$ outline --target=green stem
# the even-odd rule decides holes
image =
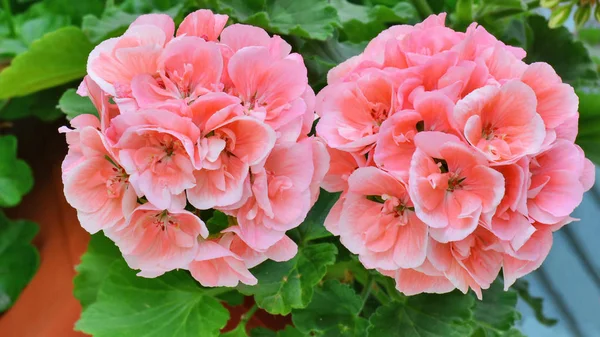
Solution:
[[[246,325],[258,309],[258,308],[257,304],[254,304],[246,313],[241,316],[241,319],[239,325],[243,325],[245,327]]]
[[[11,37],[16,37],[16,32],[15,23],[13,18],[10,4],[10,0],[2,0],[3,7],[6,13],[7,19],[8,27],[10,34]]]
[[[423,18],[425,18],[433,14],[433,11],[427,1],[428,0],[412,0],[413,5],[414,5]]]
[[[362,306],[363,308],[370,295],[372,291],[375,280],[373,276],[369,276],[369,278],[363,289],[361,294],[362,302]]]

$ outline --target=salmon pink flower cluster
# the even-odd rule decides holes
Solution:
[[[363,53],[348,60],[329,72],[327,86],[317,95],[316,112],[321,117],[315,130],[328,146],[331,158],[330,168],[322,184],[326,190],[343,193],[327,217],[326,225],[350,251],[358,255],[364,266],[395,278],[397,289],[406,294],[449,292],[456,288],[466,293],[470,287],[481,298],[481,289],[487,289],[502,269],[507,289],[518,278],[538,268],[548,254],[552,244],[552,233],[573,220],[570,215],[582,200],[582,194],[594,184],[594,167],[574,141],[577,134],[578,99],[572,87],[564,83],[550,65],[543,63],[526,64],[524,50],[503,44],[476,23],[462,33],[444,26],[445,14],[432,16],[416,26],[400,25],[385,30],[369,43]]]
[[[173,20],[166,15],[154,14],[139,17],[122,36],[104,41],[91,52],[87,66],[88,74],[77,92],[83,96],[89,96],[100,116],[80,115],[71,121],[71,128],[63,127],[70,149],[63,163],[64,192],[68,201],[76,210],[82,226],[91,233],[102,231],[116,243],[130,267],[140,270],[140,276],[155,277],[173,269],[187,269],[203,286],[235,286],[240,282],[252,285],[258,281],[248,270],[268,259],[283,261],[291,258],[297,253],[297,245],[284,233],[301,223],[318,197],[319,187],[329,165],[329,154],[321,140],[308,136],[314,120],[315,95],[308,84],[307,71],[301,56],[291,52],[291,46],[278,36],[270,36],[261,28],[237,24],[225,27],[228,17],[201,9],[187,16],[176,31]],[[212,231],[204,221],[216,210],[229,216],[222,227]]]

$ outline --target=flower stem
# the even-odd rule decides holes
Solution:
[[[10,0],[2,0],[2,4],[7,18],[7,23],[11,38],[12,37],[16,37],[16,32],[15,23],[13,19],[10,3]]]
[[[423,18],[425,18],[433,14],[433,11],[427,1],[428,0],[412,0],[413,5],[414,5]]]
[[[241,319],[239,324],[245,326],[249,321],[258,309],[258,308],[257,304],[254,304],[246,313],[241,316]]]
[[[363,308],[370,295],[373,288],[373,286],[375,282],[374,277],[370,276],[361,293],[361,296],[363,304]]]

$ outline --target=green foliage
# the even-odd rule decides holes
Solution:
[[[337,250],[335,246],[329,243],[320,243],[300,248],[297,255],[291,260],[284,262],[267,261],[250,270],[258,280],[258,284],[254,286],[238,285],[239,291],[246,295],[253,295],[259,307],[273,314],[280,314],[285,315],[290,313],[292,309],[306,307],[312,298],[315,285],[324,277],[328,266],[334,263]]]
[[[223,230],[229,227],[229,220],[227,215],[222,212],[215,210],[211,218],[207,221],[206,220],[206,225],[208,229],[210,234],[217,234],[221,232]]]
[[[252,330],[250,336],[253,337],[306,337],[308,336],[302,333],[296,328],[291,326],[288,326],[283,330],[276,332],[263,328],[257,328]]]
[[[333,337],[343,336],[354,337],[364,337],[369,323],[365,318],[359,317],[363,305],[363,301],[355,292],[352,288],[347,285],[342,284],[335,280],[331,280],[324,283],[321,287],[317,287],[312,300],[306,308],[293,311],[293,320],[294,324],[300,331],[314,336]]]
[[[179,337],[194,336],[219,336],[219,331],[225,326],[230,314],[213,295],[217,292],[201,288],[186,271],[174,271],[157,278],[149,279],[136,276],[134,271],[130,270],[124,262],[119,261],[112,264],[106,278],[101,284],[96,301],[85,309],[76,325],[76,329],[98,337],[143,336]]]
[[[10,207],[15,206],[20,203],[22,196],[29,192],[33,185],[33,174],[27,163],[22,160],[16,158],[17,140],[14,136],[2,136],[0,139],[0,207]]]
[[[81,114],[88,114],[99,115],[96,109],[92,103],[89,97],[82,97],[77,94],[75,89],[69,89],[63,93],[58,103],[58,108],[66,115],[69,120]]]
[[[529,285],[527,281],[521,279],[516,281],[516,282],[512,287],[518,294],[519,298],[529,305],[534,312],[537,320],[541,323],[547,326],[552,326],[556,325],[557,321],[556,319],[546,317],[544,313],[543,306],[543,299],[538,297],[532,296],[529,291]]]
[[[3,70],[0,74],[0,99],[18,96],[23,96],[44,89],[63,84],[85,76],[87,57],[93,46],[79,28],[73,27],[65,27],[47,34],[33,43],[27,51],[14,58],[10,66]]]
[[[58,101],[58,97],[64,89],[60,87],[56,87],[54,88],[46,89],[27,96],[13,98],[5,100],[0,108],[0,119],[5,120],[11,120],[11,121],[31,116],[38,118],[43,121],[52,121],[62,116],[62,112],[56,108]]]
[[[325,229],[324,224],[325,219],[331,208],[339,198],[339,193],[331,193],[321,190],[317,201],[313,207],[312,207],[303,223],[298,227],[290,232],[289,235],[298,242],[303,243],[314,240],[330,237],[333,235]]]
[[[81,263],[74,269],[78,272],[74,280],[74,295],[79,301],[83,308],[85,308],[96,301],[98,291],[101,283],[107,277],[111,264],[116,261],[121,260],[119,250],[111,240],[107,238],[100,232],[92,236],[86,252],[81,258]]]
[[[22,220],[16,221],[12,221],[7,218],[4,213],[0,212],[0,313],[5,311],[13,305],[21,292],[29,282],[37,270],[39,265],[39,256],[37,251],[31,243],[38,231],[38,226],[33,222]]]
[[[436,337],[462,337],[469,336],[472,332],[472,313],[471,308],[474,303],[474,299],[456,291],[445,295],[432,295],[426,294],[407,297],[405,302],[394,302],[379,308],[375,314],[370,318],[369,336],[404,337],[419,337],[423,336]]]
[[[176,17],[182,13],[185,8],[184,1],[170,0],[155,1],[149,0],[128,0],[117,6],[113,5],[106,8],[101,15],[97,14],[91,14],[83,16],[82,29],[83,31],[93,43],[98,43],[108,38],[118,36],[125,32],[127,28],[140,14],[155,13],[165,13],[172,17]]]
[[[228,14],[237,21],[262,27],[271,32],[278,34],[291,35],[303,38],[321,40],[325,40],[331,37],[334,32],[334,28],[340,23],[336,9],[326,0],[307,0],[303,1],[291,0],[220,0],[218,5],[220,9]]]
[[[489,289],[483,292],[484,300],[475,302],[474,312],[475,330],[473,337],[501,337],[514,335],[511,329],[521,317],[520,313],[516,310],[517,298],[517,294],[514,290],[504,291],[502,282],[496,280]]]
[[[401,1],[390,7],[378,4],[373,6],[358,5],[347,0],[332,0],[331,5],[335,7],[338,13],[342,26],[345,37],[352,42],[360,42],[370,40],[376,36],[389,25],[394,24],[412,23],[418,21],[418,15],[416,10],[411,3]]]

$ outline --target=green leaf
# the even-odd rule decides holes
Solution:
[[[482,0],[480,6],[478,6],[475,16],[477,19],[488,16],[497,17],[505,17],[511,15],[517,14],[523,12],[527,10],[527,6],[523,0]]]
[[[69,120],[79,115],[84,114],[92,114],[98,116],[98,112],[91,101],[89,97],[82,97],[77,94],[75,89],[69,89],[64,92],[60,99],[58,103],[58,108],[66,115]]]
[[[469,336],[472,332],[471,321],[472,315],[471,308],[474,303],[474,299],[456,291],[445,295],[437,295],[425,294],[407,297],[405,303],[393,302],[378,309],[370,319],[371,326],[368,331],[368,336],[375,337],[381,336],[392,337],[462,337]]]
[[[87,15],[83,18],[82,29],[92,42],[97,43],[111,37],[114,37],[123,34],[129,25],[141,14],[156,13],[165,13],[175,18],[182,13],[185,7],[183,1],[171,0],[129,0],[118,6],[113,6],[107,7],[101,16],[93,15]]]
[[[296,328],[291,326],[287,326],[284,330],[279,330],[281,331],[276,332],[263,328],[256,328],[252,330],[250,336],[253,337],[308,337],[308,335],[302,333]]]
[[[221,334],[220,337],[248,337],[248,333],[247,335],[245,324],[240,324],[233,330]]]
[[[365,6],[352,3],[347,0],[332,0],[331,5],[335,7],[337,11],[343,27],[344,34],[349,41],[356,42],[369,41],[385,29],[391,24],[411,23],[418,21],[418,14],[413,5],[407,2],[399,2],[391,7],[383,5]]]
[[[317,201],[313,207],[312,207],[304,221],[300,226],[288,233],[292,238],[299,242],[305,243],[309,241],[329,237],[333,235],[325,229],[324,225],[325,219],[329,213],[330,210],[339,197],[339,193],[330,193],[324,190],[321,190]]]
[[[48,9],[50,11],[56,14],[62,14],[71,17],[76,24],[80,24],[82,16],[89,14],[99,15],[103,11],[106,0],[86,0],[82,1],[64,0],[45,0],[44,3]]]
[[[332,36],[335,28],[339,23],[337,12],[334,7],[331,6],[327,0],[306,0],[302,1],[292,0],[220,0],[219,3],[221,10],[227,13],[237,21],[261,27],[272,33],[290,35],[311,39],[321,40],[325,40]]]
[[[36,249],[31,243],[38,231],[38,227],[35,223],[23,220],[13,221],[10,220],[0,211],[0,313],[11,307],[15,302],[22,291],[32,278],[37,270],[39,265],[39,255]]]
[[[496,280],[491,287],[483,292],[483,301],[475,301],[474,317],[476,333],[472,336],[493,337],[504,337],[514,326],[516,321],[520,320],[521,314],[516,310],[516,306],[518,298],[516,291],[512,290],[504,291],[502,282]]]
[[[575,12],[574,17],[574,19],[577,29],[581,28],[589,19],[591,16],[591,12],[592,10],[590,4],[585,4],[587,5],[580,5]]]
[[[292,309],[306,308],[313,295],[313,288],[326,274],[327,266],[334,263],[337,250],[334,245],[327,243],[322,243],[300,248],[297,255],[291,260],[284,262],[267,261],[252,269],[252,273],[258,278],[258,284],[254,286],[239,285],[238,289],[245,295],[254,295],[257,305],[272,314],[288,315]]]
[[[329,70],[344,61],[352,57],[361,53],[365,46],[363,45],[352,44],[348,42],[339,42],[336,37],[324,41],[308,41],[299,48],[304,58],[308,71],[309,82],[316,93],[327,84],[327,74]]]
[[[223,290],[218,288],[208,290],[200,287],[186,271],[174,271],[157,278],[149,279],[136,276],[134,271],[128,268],[124,262],[112,263],[107,278],[102,282],[96,301],[85,309],[76,325],[76,329],[97,337],[110,337],[149,336],[174,337],[219,336],[219,330],[225,326],[229,318],[229,313],[212,294]]]
[[[2,38],[0,41],[0,57],[12,57],[23,52],[27,50],[27,46],[21,41],[16,39]]]
[[[521,299],[531,307],[535,314],[536,319],[542,324],[546,326],[554,326],[558,321],[555,319],[546,317],[544,313],[543,306],[543,299],[538,297],[532,296],[529,291],[529,286],[528,282],[522,279],[518,279],[512,287],[518,294],[520,299]]]
[[[206,225],[208,229],[210,234],[217,234],[221,232],[223,230],[229,227],[229,219],[227,215],[222,212],[215,210],[211,218],[207,221],[206,220]]]
[[[0,99],[17,96],[23,96],[44,89],[66,83],[85,76],[87,57],[93,46],[78,27],[65,27],[46,35],[33,43],[28,50],[14,58],[10,66],[4,69],[0,74]]]
[[[57,15],[46,12],[42,15],[23,22],[18,29],[18,33],[22,41],[29,45],[40,38],[45,34],[66,26],[70,25],[71,21],[69,17],[62,15]]]
[[[575,89],[579,99],[579,110],[580,114],[579,125],[579,133],[575,142],[582,147],[587,157],[596,163],[600,163],[600,86],[597,81],[582,81]]]
[[[593,63],[584,45],[580,42],[574,40],[573,34],[564,27],[553,29],[548,28],[547,21],[541,16],[537,15],[533,15],[528,18],[528,24],[532,28],[533,38],[526,49],[527,52],[526,63],[541,62],[547,62],[552,66],[565,82],[572,83],[581,79],[595,79],[598,77]]]
[[[548,28],[557,28],[563,25],[569,17],[573,7],[573,3],[563,5],[559,6],[553,10],[550,16],[548,23]]]
[[[104,233],[100,232],[92,235],[86,252],[81,258],[81,263],[75,268],[77,274],[73,281],[74,285],[74,294],[84,309],[88,306],[96,301],[98,291],[103,280],[107,277],[111,264],[116,261],[122,259],[119,250],[111,240],[105,237]]]
[[[330,337],[344,336],[353,337],[366,336],[366,330],[369,324],[367,320],[358,316],[363,306],[363,301],[355,292],[352,288],[335,280],[331,280],[324,283],[321,287],[317,287],[312,300],[306,308],[293,311],[292,316],[294,324],[301,332],[317,336]]]
[[[33,176],[30,167],[22,160],[16,158],[17,140],[14,136],[9,135],[0,137],[0,207],[10,207],[15,206],[20,203],[22,196],[29,192],[33,186]]]
[[[56,87],[37,92],[26,96],[13,98],[6,100],[4,105],[0,109],[0,119],[5,120],[13,120],[33,116],[38,118],[43,121],[52,121],[58,119],[63,115],[60,110],[57,109],[58,97],[64,89],[60,87]]]

